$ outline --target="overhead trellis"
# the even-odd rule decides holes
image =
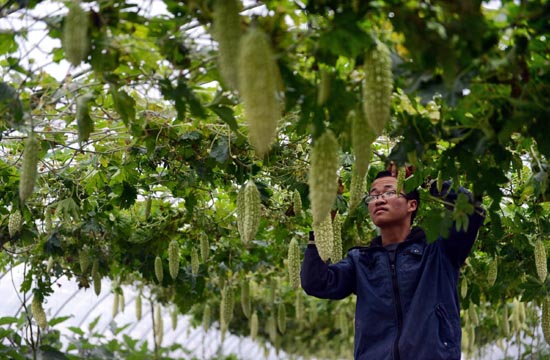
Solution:
[[[463,347],[466,357],[480,357],[478,350],[502,342],[504,348],[550,353],[539,331],[542,319],[550,318],[549,284],[533,251],[549,247],[550,148],[548,144],[549,4],[543,1],[486,3],[482,2],[299,1],[283,0],[229,2],[233,17],[219,15],[218,1],[8,1],[0,7],[0,267],[5,271],[22,262],[27,267],[12,314],[7,314],[4,352],[34,354],[41,349],[60,350],[55,328],[63,322],[35,335],[36,324],[21,301],[35,298],[47,309],[60,278],[69,280],[75,290],[61,301],[67,309],[83,292],[91,296],[83,325],[124,296],[133,305],[141,288],[164,312],[184,314],[195,330],[210,313],[208,335],[223,326],[225,338],[254,336],[256,343],[294,356],[351,357],[354,297],[341,302],[321,301],[305,295],[296,283],[296,256],[287,257],[292,240],[303,252],[313,221],[336,218],[341,233],[326,238],[342,240],[342,250],[365,244],[377,233],[361,200],[367,183],[393,160],[396,166],[413,165],[415,171],[404,183],[406,191],[440,177],[466,187],[483,200],[488,216],[470,259],[462,271],[463,329],[469,340]],[[448,209],[421,187],[422,208],[417,218],[431,241],[444,232],[453,220],[466,218],[467,206]],[[313,187],[312,151],[330,133],[335,141],[318,166],[331,170],[325,186]],[[370,72],[368,53],[384,48],[383,85]],[[253,30],[263,40],[261,49],[241,47],[240,39]],[[239,210],[239,195],[246,184],[255,184],[254,199]],[[379,97],[384,116],[369,125],[367,117]],[[154,327],[137,334],[151,345],[160,340]],[[224,63],[224,51],[237,51],[245,64]],[[66,16],[79,5],[89,20],[78,22]],[[146,307],[143,318],[155,319],[157,310]],[[138,330],[142,321],[128,320],[128,329]],[[152,350],[158,358],[165,347],[155,346]],[[260,122],[266,108],[270,122]],[[98,332],[111,327],[98,322]]]

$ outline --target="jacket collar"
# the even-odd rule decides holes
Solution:
[[[424,231],[419,227],[413,227],[404,242],[426,242],[426,237]],[[371,243],[369,247],[381,247],[382,245],[382,241],[381,236],[378,236],[373,239],[372,239]]]

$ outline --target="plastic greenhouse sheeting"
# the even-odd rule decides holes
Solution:
[[[134,287],[122,286],[126,305],[113,316],[114,294],[111,290],[111,281],[105,278],[102,281],[102,292],[98,297],[92,289],[79,288],[76,281],[62,277],[53,284],[53,293],[45,299],[43,304],[48,320],[64,317],[69,318],[52,327],[61,332],[62,351],[66,351],[70,338],[77,336],[71,328],[77,328],[89,336],[91,324],[94,333],[101,334],[104,341],[115,338],[121,342],[124,335],[142,342],[147,341],[148,348],[152,350],[154,346],[154,338],[150,303],[143,302],[141,320],[137,321],[135,302],[138,293]],[[221,334],[214,322],[207,332],[201,327],[196,328],[190,325],[189,316],[179,314],[177,321],[177,327],[173,329],[171,313],[172,308],[162,308],[164,332],[162,345],[179,344],[184,350],[175,350],[168,356],[184,359],[209,359],[221,355],[227,356],[233,354],[240,359],[256,360],[261,359],[283,359],[287,357],[281,352],[276,354],[275,349],[269,345],[265,347],[246,337],[240,337],[227,333],[222,344]],[[0,291],[2,298],[0,305],[0,317],[11,316],[18,317],[23,310],[22,303],[24,297],[29,308],[32,300],[32,291],[24,295],[19,291],[23,278],[24,265],[19,265],[0,275]],[[89,341],[93,343],[93,336]]]

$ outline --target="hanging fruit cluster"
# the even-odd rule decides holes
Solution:
[[[244,244],[247,244],[254,239],[259,227],[261,214],[261,201],[259,192],[255,184],[252,180],[249,180],[239,192],[237,196],[237,212],[238,230],[241,236],[241,239]]]

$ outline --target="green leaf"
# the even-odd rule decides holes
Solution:
[[[98,315],[97,317],[88,324],[88,329],[91,333],[92,332],[99,321],[101,317],[101,316]]]
[[[159,82],[162,94],[169,100],[173,100],[175,103],[176,110],[178,114],[178,120],[183,120],[188,109],[192,115],[202,118],[206,116],[205,110],[199,100],[187,85],[185,79],[181,78],[178,78],[177,85],[174,87],[169,79],[164,79]]]
[[[130,350],[135,351],[136,345],[138,342],[138,340],[132,338],[126,334],[122,334],[123,338],[123,340],[126,345]]]
[[[135,186],[126,181],[124,181],[121,185],[117,186],[117,192],[119,195],[117,198],[118,205],[123,208],[129,208],[135,201],[137,197],[137,190]]]
[[[8,124],[12,126],[21,124],[23,117],[23,107],[16,90],[11,86],[4,82],[0,82],[0,114],[2,114],[2,119],[0,119],[0,124],[2,124],[2,120],[8,121]]]
[[[62,253],[61,241],[60,234],[56,232],[53,232],[48,238],[46,242],[44,244],[44,253],[49,254],[57,254],[61,255]]]
[[[547,291],[544,291],[545,287],[537,277],[528,274],[526,277],[526,281],[522,282],[520,286],[522,291],[522,301],[528,302],[538,298],[541,294],[546,295]]]
[[[431,210],[422,216],[421,223],[422,228],[425,230],[427,238],[429,242],[434,242],[440,235],[444,238],[448,236],[449,230],[452,225],[451,213],[444,209],[434,209],[436,210]]]
[[[69,319],[73,317],[72,314],[71,316],[67,316],[59,317],[52,319],[48,321],[49,325],[50,326],[52,327]]]
[[[121,117],[122,120],[127,127],[135,120],[136,114],[135,105],[135,100],[123,90],[116,90],[115,88],[111,88],[111,96],[112,96],[115,109]]]
[[[18,48],[17,42],[15,40],[15,33],[11,32],[4,31],[0,31],[0,55],[4,55],[10,53],[16,52]]]
[[[69,330],[74,333],[81,336],[84,336],[84,332],[81,328],[72,326],[67,328],[69,329]]]
[[[87,95],[80,96],[77,100],[77,104],[76,115],[78,131],[78,138],[80,143],[86,142],[88,140],[91,133],[94,129],[94,124],[92,119],[90,115],[89,103],[93,98],[91,94],[85,94]]]
[[[60,351],[49,345],[44,345],[40,346],[40,354],[42,359],[45,360],[65,360],[69,359],[65,354]]]
[[[208,107],[209,109],[219,116],[222,121],[229,125],[230,129],[237,133],[239,128],[236,119],[235,119],[233,110],[231,108],[224,106],[217,105],[213,105]]]
[[[229,145],[227,139],[224,137],[220,137],[216,142],[211,150],[209,154],[209,156],[213,158],[219,163],[224,163],[228,160],[229,156]]]
[[[182,140],[200,140],[203,136],[203,135],[200,131],[194,130],[193,131],[189,131],[184,133],[181,137]]]
[[[323,57],[323,61],[334,66],[336,59],[340,56],[344,56],[353,59],[363,53],[367,46],[372,45],[372,38],[365,33],[362,29],[358,27],[353,13],[349,12],[346,12],[337,14],[333,23],[333,27],[322,33],[319,38],[318,44],[320,53]]]
[[[15,323],[17,322],[17,318],[15,317],[11,317],[8,316],[0,318],[0,326]]]
[[[15,360],[26,360],[29,359],[25,356],[20,354],[19,351],[21,350],[17,349],[19,350],[10,350],[6,351],[7,358]],[[20,339],[22,338],[18,335],[16,336],[14,336],[14,338],[17,337],[18,341],[16,342],[20,343]]]
[[[112,328],[113,334],[116,335],[120,334],[121,332],[125,330],[133,324],[131,322],[120,327]]]

